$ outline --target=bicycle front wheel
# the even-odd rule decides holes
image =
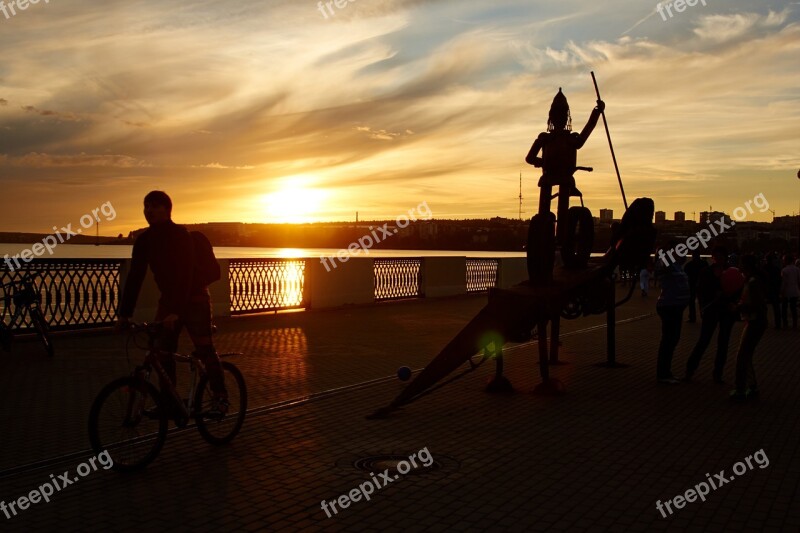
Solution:
[[[227,413],[223,416],[215,416],[208,413],[212,405],[213,395],[208,382],[208,376],[204,375],[199,382],[195,399],[197,427],[202,437],[211,444],[219,445],[228,443],[238,434],[243,424],[247,407],[247,393],[244,378],[236,366],[227,362],[222,362],[225,386],[227,390],[229,406]]]
[[[50,358],[54,356],[54,346],[48,334],[49,328],[40,310],[36,309],[31,311],[31,321],[33,326],[41,340],[47,354]]]
[[[111,382],[100,391],[91,408],[89,419],[89,437],[93,449],[98,455],[106,450],[113,462],[113,469],[120,471],[131,471],[143,468],[157,457],[166,439],[168,420],[160,395],[153,384],[131,377],[124,377]]]

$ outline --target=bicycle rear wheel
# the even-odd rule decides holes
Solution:
[[[31,321],[33,326],[40,338],[47,354],[50,358],[54,356],[54,346],[48,334],[49,328],[40,310],[35,309],[30,312]]]
[[[168,419],[158,392],[153,384],[131,377],[124,377],[116,380],[105,386],[98,395],[92,405],[89,418],[89,435],[92,448],[98,454],[107,451],[113,461],[112,468],[118,471],[130,471],[143,468],[157,457],[166,438]]]
[[[247,393],[244,378],[236,366],[228,362],[222,362],[225,386],[228,394],[229,407],[225,416],[221,417],[208,414],[212,404],[213,395],[208,382],[208,376],[204,375],[199,382],[195,398],[197,427],[202,437],[211,444],[219,445],[228,443],[237,435],[243,424],[247,407]]]

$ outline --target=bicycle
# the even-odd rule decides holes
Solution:
[[[114,380],[103,388],[93,402],[89,417],[89,437],[93,449],[97,454],[107,451],[112,457],[114,469],[118,471],[132,471],[144,468],[157,457],[166,439],[169,419],[173,418],[178,428],[187,428],[190,419],[194,419],[201,436],[212,445],[228,444],[239,432],[244,422],[247,405],[247,392],[244,378],[236,366],[226,361],[222,363],[229,404],[227,412],[222,415],[208,412],[212,402],[212,393],[208,383],[208,376],[202,361],[193,353],[189,356],[158,350],[156,343],[164,326],[160,323],[131,324],[126,350],[131,339],[144,332],[148,338],[144,362],[135,368],[131,375]],[[190,392],[187,401],[181,398],[160,361],[166,357],[174,358],[177,362],[190,364],[191,373]],[[163,382],[170,385],[167,391],[157,389],[150,379],[154,372]],[[221,359],[240,353],[219,353]]]
[[[27,274],[21,280],[4,283],[2,288],[6,294],[4,298],[5,308],[9,309],[9,304],[13,301],[14,307],[10,322],[7,326],[4,321],[0,320],[0,344],[4,351],[10,351],[15,329],[19,328],[24,322],[23,316],[27,310],[31,325],[38,335],[49,357],[54,357],[54,347],[48,333],[49,327],[40,308],[41,294],[35,287],[33,282],[34,276]]]

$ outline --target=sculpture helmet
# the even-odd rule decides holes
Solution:
[[[553,99],[550,110],[548,120],[548,131],[552,131],[556,129],[566,129],[567,131],[571,131],[571,117],[568,102],[560,87],[558,92]]]

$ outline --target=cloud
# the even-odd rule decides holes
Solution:
[[[88,154],[68,155],[57,155],[32,152],[18,157],[9,157],[6,153],[2,155],[2,163],[9,165],[19,167],[44,168],[94,167],[138,168],[151,167],[147,162],[124,155],[92,155]]]
[[[203,165],[192,165],[191,169],[192,168],[220,169],[250,170],[255,168],[255,166],[250,165],[230,166],[224,165],[217,162],[207,164]]]
[[[738,13],[727,15],[714,14],[701,17],[699,25],[693,30],[700,40],[715,43],[720,43],[754,37],[758,34],[780,27],[785,23],[789,15],[789,9],[779,12],[769,11],[766,16],[755,13]]]
[[[60,120],[70,121],[77,122],[83,120],[77,116],[73,113],[65,113],[49,110],[42,110],[30,105],[25,105],[27,106],[22,106],[22,109],[27,112],[47,117],[54,117]]]
[[[375,130],[368,126],[357,126],[355,129],[360,132],[366,133],[370,138],[378,140],[392,140],[406,136],[413,135],[413,131],[407,129],[402,132],[391,132],[384,129]]]

